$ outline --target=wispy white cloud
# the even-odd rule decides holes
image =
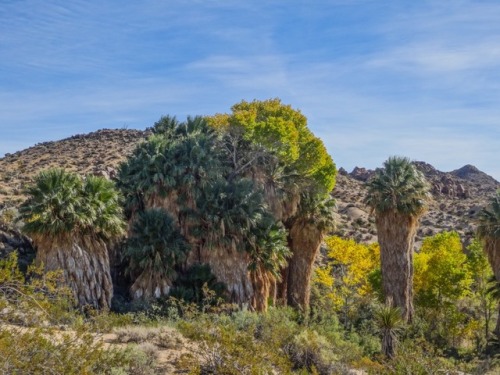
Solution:
[[[416,73],[456,74],[468,70],[476,70],[488,68],[500,68],[500,45],[494,41],[490,41],[464,46],[447,46],[434,42],[422,43],[418,43],[395,49],[375,57],[367,62],[368,67],[394,69],[398,69]]]
[[[42,3],[30,0],[23,3],[11,2],[0,7],[0,53],[7,58],[0,60],[0,129],[13,143],[26,138],[26,145],[105,127],[148,127],[163,114],[188,115],[222,112],[241,99],[280,97],[283,101],[301,109],[308,117],[313,131],[323,138],[337,163],[348,168],[358,166],[377,167],[389,154],[403,154],[430,162],[443,169],[455,169],[466,163],[475,164],[500,179],[497,163],[499,148],[500,52],[497,41],[500,37],[500,4],[492,1],[424,2],[383,4],[378,1],[330,1],[316,4],[263,2],[191,1],[173,3],[154,0],[139,3],[130,1],[115,4],[92,1],[47,1]],[[0,154],[13,149],[2,140]]]

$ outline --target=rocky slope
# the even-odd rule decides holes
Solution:
[[[62,140],[45,142],[12,154],[6,154],[0,161],[0,208],[14,206],[23,201],[22,192],[25,186],[31,182],[33,177],[41,170],[56,167],[84,174],[91,173],[108,177],[112,177],[118,165],[130,154],[137,144],[146,138],[148,131],[122,129],[118,130],[104,129],[84,135],[79,134]]]
[[[22,194],[23,189],[39,171],[53,167],[59,167],[81,173],[92,173],[109,177],[113,177],[117,167],[132,151],[136,145],[147,137],[148,131],[122,129],[118,130],[105,129],[84,135],[77,135],[63,140],[42,143],[21,151],[0,158],[0,221],[12,216],[12,211],[24,198]],[[432,187],[433,200],[427,214],[422,218],[418,236],[418,242],[424,237],[445,230],[457,230],[467,242],[473,234],[475,218],[479,210],[500,185],[498,181],[470,165],[447,173],[439,171],[427,163],[416,162],[417,167],[425,174]],[[364,183],[375,171],[357,167],[350,173],[341,168],[333,195],[337,201],[337,225],[336,234],[354,238],[359,241],[368,242],[376,241],[376,232],[373,219],[363,201],[365,194]]]

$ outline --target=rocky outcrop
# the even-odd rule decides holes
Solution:
[[[61,168],[83,174],[93,174],[113,179],[116,175],[116,170],[120,163],[131,153],[138,143],[143,141],[151,132],[147,130],[113,129],[103,129],[87,134],[80,134],[58,141],[45,142],[15,153],[5,155],[0,161],[0,204],[10,207],[18,205],[25,198],[22,194],[24,187],[31,182],[33,177],[42,170],[50,168]]]
[[[31,240],[26,236],[22,234],[15,228],[6,224],[0,223],[0,259],[6,259],[12,252],[17,251],[18,255],[18,263],[21,270],[26,271],[27,267],[32,263],[36,256],[36,253]]]
[[[361,181],[366,182],[374,173],[374,171],[365,168],[355,167],[351,173],[350,172],[350,177],[351,177],[359,181]]]

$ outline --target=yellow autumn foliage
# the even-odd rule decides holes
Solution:
[[[328,263],[323,267],[318,267],[315,272],[315,282],[319,284],[328,291],[326,297],[330,298],[338,308],[342,308],[344,305],[357,298],[365,296],[372,292],[372,288],[368,276],[380,267],[380,250],[379,245],[375,243],[367,245],[358,243],[352,239],[344,239],[334,236],[326,238]]]

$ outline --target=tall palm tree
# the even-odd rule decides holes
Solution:
[[[175,267],[185,260],[189,248],[188,244],[177,228],[172,217],[161,208],[152,208],[141,212],[136,218],[132,225],[132,229],[125,253],[130,260],[129,272],[135,275],[131,291],[133,298],[139,298],[148,299],[153,297],[157,298],[168,295],[176,274]]]
[[[252,238],[266,213],[266,208],[260,191],[256,190],[253,181],[246,179],[239,179],[228,182],[222,179],[210,187],[204,190],[197,202],[197,212],[199,225],[194,230],[195,237],[204,239],[196,260],[196,262],[209,264],[213,273],[219,281],[226,285],[229,300],[240,305],[249,303],[254,293],[249,271],[249,267],[252,260],[250,253]]]
[[[479,215],[479,224],[477,228],[477,235],[482,240],[484,249],[487,255],[497,281],[500,282],[500,190],[498,190],[495,195],[490,200],[487,206],[482,209]],[[500,336],[500,314],[499,314],[495,331],[496,336]],[[500,302],[499,304],[499,313],[500,311]]]
[[[413,251],[414,241],[419,219],[424,212],[429,198],[429,187],[422,173],[418,171],[408,158],[393,156],[384,162],[384,168],[377,170],[375,175],[367,184],[368,192],[365,202],[375,214],[377,231],[381,250],[382,287],[386,299],[392,300],[395,306],[400,308],[404,321],[411,321],[413,314]]]
[[[318,253],[325,234],[333,227],[333,208],[336,202],[328,196],[327,198],[310,191],[301,194],[300,203],[297,214],[290,219],[285,223],[289,231],[288,241],[292,255],[287,266],[283,271],[283,279],[280,287],[279,298],[290,306],[305,310],[309,307],[311,278],[314,262]]]
[[[247,251],[250,256],[250,263],[248,267],[254,292],[251,303],[254,310],[259,311],[266,311],[268,307],[268,301],[276,302],[277,283],[282,281],[281,269],[287,265],[288,259],[292,255],[287,243],[287,231],[271,214],[266,212],[262,219],[248,239],[249,245]]]
[[[113,290],[110,273],[109,258],[106,241],[115,238],[123,233],[124,223],[122,218],[121,197],[114,187],[113,183],[100,177],[89,176],[84,180],[77,175],[56,169],[41,172],[36,178],[34,185],[27,189],[28,200],[20,207],[20,216],[24,221],[23,231],[31,236],[37,248],[37,264],[43,264],[46,270],[62,269],[67,283],[71,287],[80,306],[88,305],[106,309],[110,307]]]

